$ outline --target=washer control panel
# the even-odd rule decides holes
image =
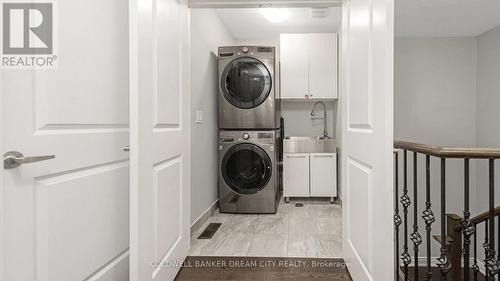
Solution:
[[[228,143],[247,142],[252,143],[271,144],[271,145],[275,143],[277,137],[279,137],[279,131],[221,131],[219,134],[219,142],[222,146],[223,143]]]

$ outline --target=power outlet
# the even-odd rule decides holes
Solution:
[[[202,124],[203,122],[203,111],[199,110],[197,110],[196,113],[196,118],[195,122],[198,124]]]

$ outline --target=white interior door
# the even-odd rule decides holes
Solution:
[[[57,22],[58,68],[33,70],[3,69],[1,85],[2,101],[1,120],[3,129],[2,136],[2,154],[11,151],[18,151],[28,157],[35,156],[54,155],[55,159],[22,165],[15,168],[3,170],[2,199],[4,222],[4,248],[0,251],[4,258],[2,265],[5,280],[13,281],[128,280],[129,216],[129,156],[122,148],[129,143],[128,121],[128,64],[127,35],[128,7],[119,0],[74,0],[70,1],[57,1],[57,8],[54,13]]]
[[[177,265],[188,255],[190,237],[189,220],[190,173],[189,154],[190,135],[189,114],[190,107],[189,70],[189,11],[185,0],[130,0],[131,24],[131,175],[131,280],[137,281],[158,280],[173,280],[180,269]]]
[[[365,280],[384,281],[393,280],[393,224],[392,220],[393,210],[393,163],[392,159],[393,135],[393,0],[346,0],[343,5],[341,66],[342,110],[342,163],[343,226],[344,252],[353,280],[360,281]]]

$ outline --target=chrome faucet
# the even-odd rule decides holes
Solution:
[[[311,120],[323,120],[324,125],[323,136],[325,139],[329,138],[327,128],[327,112],[325,103],[321,101],[317,101],[314,105],[312,110],[310,114],[311,116]],[[315,116],[316,114],[316,107],[319,103],[320,104],[323,106],[323,118],[319,118]]]

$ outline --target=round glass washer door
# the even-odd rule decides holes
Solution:
[[[258,146],[251,144],[244,143],[235,145],[226,152],[222,161],[221,170],[225,183],[235,192],[241,194],[255,194],[262,190],[268,183],[271,177],[272,172],[270,159],[266,152]]]
[[[265,65],[260,61],[254,58],[248,57],[239,57],[227,64],[221,76],[221,90],[224,97],[230,104],[242,109],[249,109],[257,107],[265,101],[271,92],[272,83],[271,74]]]

